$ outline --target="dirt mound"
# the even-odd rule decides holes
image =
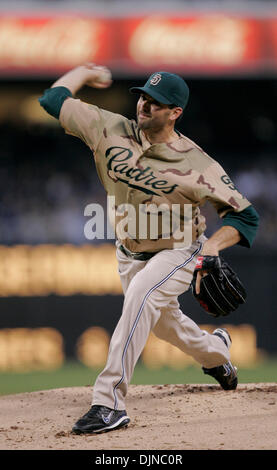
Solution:
[[[217,385],[130,385],[126,408],[131,421],[127,428],[97,435],[75,435],[70,432],[75,421],[90,408],[92,387],[66,388],[4,396],[0,397],[0,450],[7,450],[164,450],[266,450],[277,449],[277,383],[259,383],[257,384],[242,384],[234,391],[225,392]]]

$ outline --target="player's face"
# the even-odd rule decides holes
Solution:
[[[168,106],[158,102],[150,96],[145,93],[141,94],[137,104],[137,119],[138,127],[143,130],[152,129],[161,129],[165,127],[169,122],[173,122],[170,118],[172,115],[172,110]]]

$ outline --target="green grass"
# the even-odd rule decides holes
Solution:
[[[65,387],[93,385],[96,378],[100,370],[91,369],[76,361],[77,362],[67,362],[60,368],[56,370],[15,373],[10,372],[0,373],[0,395],[4,395]],[[170,368],[165,368],[157,370],[146,369],[143,365],[137,364],[131,384],[165,384],[216,383],[213,379],[203,374],[201,368],[192,366],[179,370],[174,370]],[[239,368],[238,373],[240,383],[270,382],[277,382],[277,358],[266,361],[251,368]]]

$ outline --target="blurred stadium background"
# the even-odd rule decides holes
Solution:
[[[86,204],[96,202],[105,206],[106,196],[98,180],[92,155],[87,147],[75,138],[66,136],[56,120],[50,117],[40,108],[37,99],[62,73],[86,61],[107,65],[113,71],[114,83],[110,89],[103,91],[84,88],[79,95],[82,99],[133,118],[135,114],[135,97],[127,92],[130,86],[144,81],[152,71],[165,70],[177,72],[187,80],[191,91],[190,101],[179,129],[221,163],[237,187],[255,206],[261,218],[260,230],[252,250],[236,247],[225,254],[239,273],[248,290],[248,302],[226,320],[233,338],[232,358],[240,368],[242,382],[277,381],[277,318],[275,305],[277,250],[277,110],[277,6],[275,1],[154,1],[113,0],[97,1],[36,0],[32,1],[0,1],[0,331],[0,394],[70,385],[92,385],[95,376],[105,362],[109,340],[121,312],[122,298],[112,240],[88,240],[84,234]],[[188,357],[151,335],[135,372],[134,383],[156,383],[207,382],[199,367]],[[207,330],[224,324],[204,314],[189,293],[180,298],[182,309]],[[221,223],[208,205],[203,210],[208,219],[208,236]]]

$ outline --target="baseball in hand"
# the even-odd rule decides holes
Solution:
[[[97,82],[105,83],[106,82],[110,81],[112,78],[111,72],[108,69],[104,69],[99,71],[99,76],[97,78]]]
[[[112,75],[110,71],[107,67],[103,66],[96,65],[92,63],[87,63],[80,67],[85,71],[85,84],[91,87],[96,88],[106,88],[110,86],[112,82]]]
[[[110,70],[105,67],[101,66],[96,66],[92,69],[95,71],[97,71],[97,75],[95,79],[95,83],[101,85],[103,84],[104,85],[111,82],[112,78],[112,74],[111,74]]]

